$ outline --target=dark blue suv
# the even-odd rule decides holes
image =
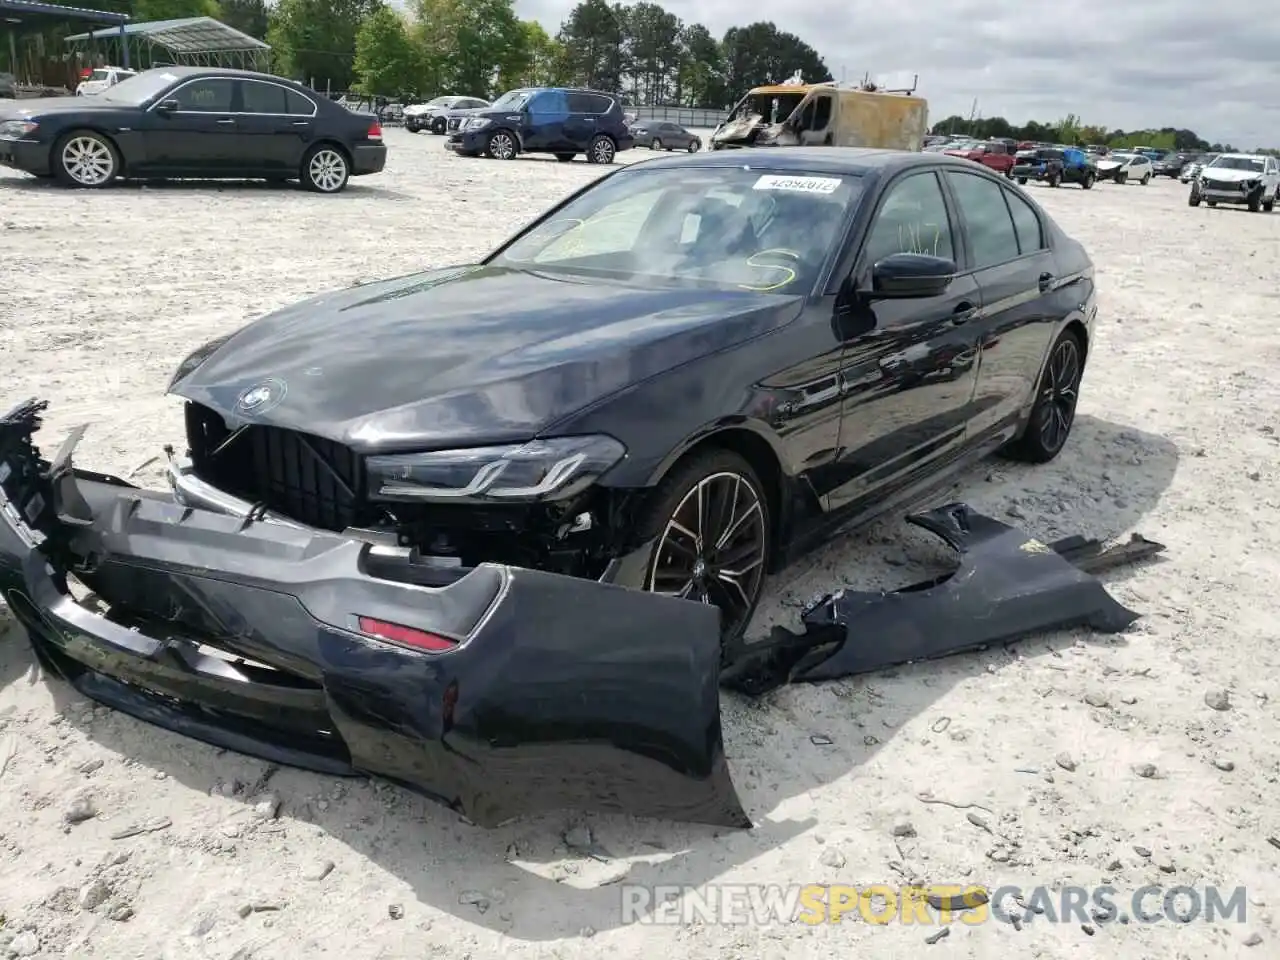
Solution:
[[[451,123],[446,148],[462,155],[511,160],[521,153],[549,153],[562,162],[571,161],[577,154],[585,154],[589,163],[611,164],[618,152],[633,147],[634,141],[626,125],[621,106],[613,95],[593,90],[560,88],[522,88],[507,92],[487,108],[472,111],[460,119],[457,128]]]

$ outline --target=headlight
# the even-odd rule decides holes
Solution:
[[[491,124],[491,120],[484,118],[470,118],[464,121],[464,125],[466,129],[474,131],[483,129]]]
[[[179,382],[191,374],[228,341],[235,334],[228,334],[209,341],[189,354],[179,365],[170,380],[168,390],[172,390]]]
[[[38,124],[30,121],[10,120],[0,123],[0,139],[6,139],[15,140],[24,138],[29,136],[37,130]]]
[[[468,500],[511,501],[557,500],[579,493],[627,455],[624,446],[609,436],[598,435],[537,440],[515,445],[440,451],[418,454],[374,456],[366,461],[373,498],[414,502],[426,501],[455,502]]]

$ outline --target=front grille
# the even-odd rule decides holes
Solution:
[[[1242,185],[1238,182],[1226,181],[1222,181],[1205,178],[1203,180],[1203,186],[1207,189],[1222,191],[1236,191],[1240,190]]]
[[[337,531],[369,521],[363,458],[340,443],[281,428],[250,423],[237,431],[229,429],[220,415],[196,403],[186,404],[186,427],[193,467],[198,476],[222,490],[311,526]]]
[[[454,117],[448,119],[447,129],[450,131],[459,131],[462,122],[462,118]]]

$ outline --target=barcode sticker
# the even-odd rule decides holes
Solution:
[[[842,182],[840,178],[799,176],[763,175],[755,183],[753,189],[758,190],[772,190],[824,194],[832,194]]]

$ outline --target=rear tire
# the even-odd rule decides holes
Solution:
[[[655,541],[647,563],[643,588],[648,591],[672,593],[715,605],[721,609],[721,640],[723,649],[736,643],[747,629],[761,597],[772,546],[772,515],[767,489],[747,460],[732,451],[709,448],[678,464],[652,493],[635,526],[637,542]],[[696,529],[699,498],[705,510],[701,530]],[[684,531],[702,536],[692,542]]]
[[[1066,331],[1054,342],[1037,388],[1036,399],[1024,432],[1003,451],[1009,458],[1029,463],[1042,464],[1053,460],[1065,446],[1073,424],[1085,359],[1084,346],[1079,336],[1074,331]]]
[[[566,163],[573,161],[576,155],[572,153],[559,153],[555,155],[558,162]]]
[[[662,141],[658,138],[654,138],[650,145],[650,150],[657,151],[662,149]]]
[[[616,144],[608,135],[600,134],[591,141],[587,154],[588,162],[594,164],[612,164],[616,156]]]
[[[310,191],[327,194],[336,194],[345,189],[350,176],[350,164],[343,151],[331,144],[321,143],[311,148],[304,157],[300,171],[300,180],[304,187]]]
[[[1145,186],[1150,182],[1151,178],[1151,174],[1149,173],[1143,176],[1140,181],[1140,185]]]
[[[1019,185],[1025,186],[1028,181],[1028,177],[1018,177],[1016,181]]]
[[[430,129],[433,134],[438,135],[442,135],[446,132],[447,126],[447,121],[445,117],[433,118]]]

